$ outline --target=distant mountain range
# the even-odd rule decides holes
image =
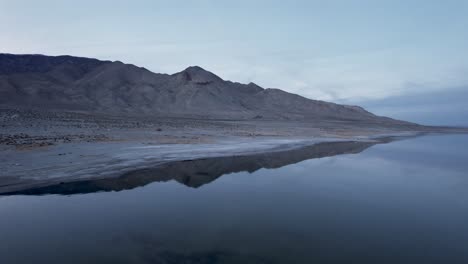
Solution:
[[[144,68],[116,61],[103,61],[95,59],[67,56],[24,55],[0,54],[0,106],[5,107],[38,108],[50,110],[83,111],[91,113],[100,113],[122,115],[191,117],[221,119],[285,119],[290,120],[329,119],[405,123],[385,117],[379,117],[357,106],[350,106],[309,99],[277,89],[263,88],[253,83],[243,84],[224,80],[216,75],[197,66],[193,66],[172,75],[154,73]]]

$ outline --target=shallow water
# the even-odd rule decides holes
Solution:
[[[468,263],[468,148],[468,136],[428,136],[375,145],[369,144],[337,144],[275,154],[181,162],[161,168],[135,171],[115,180],[91,181],[53,186],[0,197],[0,263]]]

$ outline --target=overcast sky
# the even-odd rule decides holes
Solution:
[[[267,1],[221,1],[199,0],[173,1],[63,0],[0,0],[0,53],[37,53],[51,55],[67,54],[121,61],[145,67],[156,72],[175,73],[191,65],[198,65],[217,74],[222,78],[245,83],[254,82],[262,86],[279,88],[311,98],[346,103],[367,105],[372,110],[394,116],[399,114],[388,105],[382,110],[377,102],[392,102],[400,107],[398,98],[412,97],[421,104],[429,97],[436,98],[443,94],[462,94],[463,98],[455,97],[459,104],[468,100],[468,52],[468,1],[395,0],[391,1],[370,0],[366,1],[315,1],[311,0]],[[450,108],[451,101],[443,107],[456,113],[467,108]],[[457,123],[468,121],[462,117]],[[438,106],[434,102],[432,111]]]

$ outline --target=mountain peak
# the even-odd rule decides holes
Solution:
[[[199,66],[195,65],[194,66],[190,66],[185,69],[184,71],[199,72],[208,72],[208,71]]]
[[[206,70],[199,66],[191,66],[180,72],[176,74],[180,76],[186,81],[192,82],[198,84],[207,84],[218,81],[222,81],[222,79],[213,73]]]

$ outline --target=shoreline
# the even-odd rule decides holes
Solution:
[[[3,169],[0,173],[0,195],[22,190],[85,180],[95,180],[117,178],[127,173],[148,168],[154,168],[176,162],[219,158],[226,157],[246,157],[254,155],[291,151],[326,143],[343,143],[347,142],[381,144],[395,140],[418,136],[420,133],[410,132],[403,132],[371,137],[341,138],[237,138],[221,139],[214,143],[190,144],[173,144],[151,145],[139,143],[117,142],[71,143],[24,151],[13,150],[1,152],[9,158],[0,160],[0,165]]]
[[[242,156],[291,150],[326,142],[359,142],[384,143],[399,138],[406,138],[428,133],[468,133],[468,129],[418,126],[360,122],[351,120],[314,120],[310,121],[278,120],[239,120],[223,121],[168,118],[148,118],[107,117],[65,112],[4,110],[0,114],[0,194],[28,187],[81,180],[117,177],[130,171],[157,166],[171,162],[231,156]]]

